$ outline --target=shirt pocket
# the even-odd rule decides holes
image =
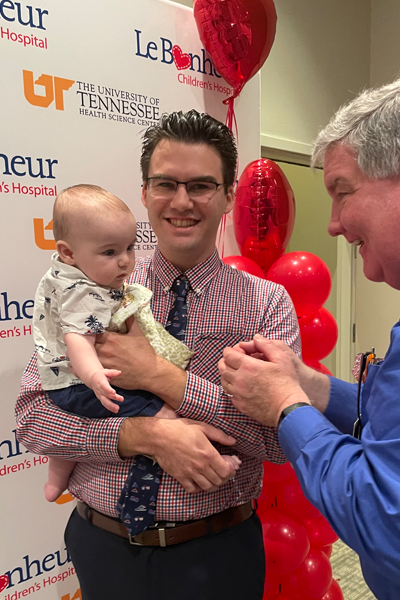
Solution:
[[[194,335],[193,343],[192,347],[194,354],[190,364],[190,371],[201,377],[203,377],[214,383],[219,383],[220,379],[218,368],[218,362],[222,357],[224,348],[231,347],[244,340],[243,333],[239,328],[231,330],[223,329],[219,331],[207,332],[199,332]]]

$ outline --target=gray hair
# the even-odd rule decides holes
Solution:
[[[375,89],[364,90],[361,94],[338,110],[329,123],[318,135],[314,145],[311,163],[313,167],[322,166],[326,151],[331,147],[338,144],[344,144],[355,152],[360,170],[372,179],[384,179],[400,175],[400,78],[391,83]]]

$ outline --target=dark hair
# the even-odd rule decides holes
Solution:
[[[141,159],[141,167],[144,182],[148,178],[150,162],[153,152],[160,141],[164,139],[190,144],[206,144],[214,148],[221,157],[225,191],[234,183],[236,174],[237,152],[236,144],[231,130],[224,124],[205,113],[199,113],[193,109],[185,113],[181,111],[163,115],[159,124],[148,128],[144,134]]]

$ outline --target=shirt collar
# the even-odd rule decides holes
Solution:
[[[212,255],[205,261],[191,268],[184,273],[189,281],[192,290],[197,293],[201,294],[207,287],[212,279],[216,276],[222,265],[222,261],[219,257],[217,250],[215,249]],[[158,249],[154,252],[153,261],[154,272],[163,285],[164,291],[170,291],[173,281],[183,273],[178,269],[164,257]]]

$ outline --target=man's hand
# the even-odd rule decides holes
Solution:
[[[235,445],[235,439],[210,425],[186,419],[178,419],[174,420],[147,418],[130,418],[125,420],[121,427],[118,449],[121,456],[130,456],[140,453],[154,456],[162,469],[180,482],[187,492],[195,493],[201,490],[212,492],[234,476],[236,471],[232,463],[227,463],[208,440],[216,441],[224,445]]]
[[[156,354],[135,320],[127,334],[122,334],[107,332],[97,336],[95,347],[100,361],[105,368],[115,368],[121,371],[121,375],[114,379],[116,385],[126,390],[137,389],[146,390],[160,397],[175,410],[181,406],[185,392],[187,380],[187,373]]]
[[[300,385],[300,373],[302,369],[302,363],[287,345],[280,341],[266,339],[257,334],[253,341],[239,344],[239,348],[226,348],[218,365],[221,375],[221,383],[226,392],[232,396],[232,402],[236,408],[245,414],[266,425],[276,427],[283,409],[297,402],[310,402]],[[259,352],[265,360],[261,360],[250,355],[258,355]]]
[[[283,341],[277,340],[269,340],[266,347],[272,346],[283,353],[280,355],[282,360],[281,365],[285,369],[287,374],[296,373],[295,377],[299,382],[302,389],[308,397],[313,407],[317,408],[321,412],[325,411],[329,402],[330,386],[330,380],[325,374],[320,373],[304,364],[296,354]],[[265,347],[263,343],[264,338],[258,334],[251,342],[241,342],[234,348],[240,348],[241,352],[263,360],[268,360],[266,354],[261,351]]]
[[[135,320],[127,334],[121,334],[110,332],[106,332],[97,336],[95,347],[99,360],[105,368],[121,370],[121,375],[114,379],[115,384],[125,389],[149,389],[144,385],[149,374],[154,370],[157,359],[157,355],[143,334]]]

